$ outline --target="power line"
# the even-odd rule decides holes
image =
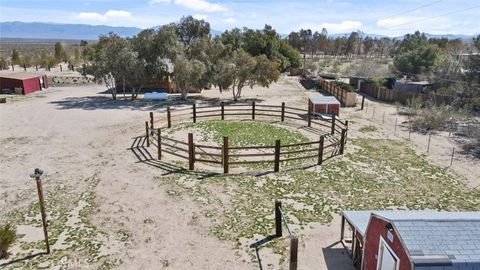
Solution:
[[[442,0],[437,0],[439,1],[432,2],[428,4],[422,5],[415,8],[404,11],[387,17],[380,19],[383,20],[394,17],[410,12],[415,11],[422,8],[426,7],[431,6],[438,3],[444,1]]]
[[[480,7],[480,5],[476,5],[476,6],[469,7],[467,8],[454,11],[438,15],[421,19],[400,24],[393,27],[393,29],[395,29],[399,26],[407,25],[413,23],[421,22],[441,17],[448,15],[454,14],[473,9],[478,8]]]

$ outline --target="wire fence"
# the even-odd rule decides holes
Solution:
[[[362,110],[362,118],[370,121],[375,124],[380,125],[382,128],[395,137],[405,139],[411,142],[417,146],[421,153],[428,155],[434,154],[439,163],[444,166],[449,167],[455,164],[456,156],[459,151],[458,146],[456,147],[455,139],[456,129],[450,127],[448,132],[418,132],[412,125],[412,120],[408,115],[402,114],[397,110],[388,109],[380,105],[365,101],[364,97],[360,96],[362,100],[360,110]],[[465,129],[477,128],[472,124],[471,126],[467,123]]]

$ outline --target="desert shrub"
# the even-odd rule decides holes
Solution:
[[[377,128],[375,126],[369,125],[367,126],[365,126],[359,129],[359,131],[365,133],[369,132],[373,132],[377,131]]]
[[[332,83],[338,87],[339,87],[349,92],[353,92],[354,90],[354,89],[350,84],[340,81],[333,81]]]
[[[478,125],[473,125],[467,128],[467,134],[466,134],[468,138],[463,145],[463,150],[467,153],[472,155],[477,158],[480,158],[480,125],[476,124]]]
[[[373,82],[374,86],[379,87],[383,87],[387,86],[388,81],[386,79],[378,78],[380,77],[376,77],[372,78],[372,84]]]
[[[452,118],[453,113],[450,107],[445,105],[441,105],[437,106],[426,107],[418,110],[418,111],[415,115],[412,120],[412,127],[416,130],[423,132],[426,132],[434,130],[443,130],[450,122]]]
[[[6,223],[8,224],[1,225],[0,228],[0,259],[2,258],[6,258],[8,255],[8,250],[10,247],[15,241],[17,236],[16,233],[16,229],[13,225]]]

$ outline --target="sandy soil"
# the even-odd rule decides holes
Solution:
[[[111,101],[109,95],[101,94],[105,89],[101,86],[91,86],[53,87],[45,92],[0,105],[0,163],[2,167],[0,175],[0,217],[14,209],[36,201],[35,183],[28,176],[37,166],[45,171],[44,181],[45,189],[64,184],[75,188],[75,192],[93,191],[96,196],[96,210],[90,221],[111,236],[120,229],[132,232],[130,243],[126,244],[108,238],[105,253],[123,261],[119,269],[148,269],[154,268],[183,269],[258,269],[258,264],[245,259],[245,255],[230,242],[219,240],[209,233],[209,221],[191,222],[198,210],[196,204],[188,198],[175,198],[153,180],[161,171],[157,167],[139,162],[131,147],[135,138],[144,132],[144,122],[148,117],[148,111],[162,109],[169,104],[125,100]],[[299,251],[300,269],[351,269],[350,260],[338,243],[340,231],[338,216],[330,225],[313,224],[303,231]],[[295,77],[285,77],[269,88],[244,89],[242,99],[270,104],[280,104],[283,100],[290,106],[306,107],[308,96],[317,95],[316,91],[303,90]],[[375,101],[370,101],[368,112],[361,112],[354,108],[342,110],[342,116],[352,120],[350,136],[409,137],[402,128],[398,128],[395,135],[391,120],[395,112],[394,106],[377,104],[377,110],[384,110],[389,117],[383,125],[379,113],[374,120],[368,116]],[[452,140],[444,135],[433,138],[427,157],[442,166],[449,165]],[[451,169],[468,178],[473,186],[480,184],[479,162],[457,154]],[[231,92],[220,93],[215,90],[210,90],[189,97],[200,102],[214,102],[231,99]],[[412,133],[412,145],[421,153],[425,153],[425,137]],[[364,125],[374,125],[380,128],[379,133],[365,135],[357,130]],[[40,234],[40,228],[22,228],[26,238],[37,239],[33,234]],[[91,177],[99,181],[93,188],[87,184]],[[264,261],[268,261],[270,256],[261,254]],[[61,248],[61,243],[56,243],[53,248]],[[20,247],[14,246],[14,254]]]

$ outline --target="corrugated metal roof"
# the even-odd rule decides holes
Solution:
[[[21,80],[33,78],[36,78],[43,75],[41,74],[29,72],[16,72],[18,73],[14,73],[0,74],[0,78],[16,79]]]
[[[317,104],[340,104],[340,103],[335,97],[331,96],[312,96],[314,97],[309,97],[309,99],[312,103]]]

